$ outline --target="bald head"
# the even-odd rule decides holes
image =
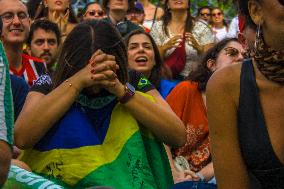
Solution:
[[[0,14],[2,18],[3,26],[1,38],[4,44],[18,44],[18,46],[20,46],[24,43],[28,36],[30,24],[30,20],[28,14],[27,8],[23,2],[19,0],[0,0]]]
[[[4,9],[10,8],[4,5],[6,5],[10,6],[14,5],[18,5],[22,7],[27,10],[27,8],[25,4],[20,0],[0,0],[0,15],[2,15],[2,12],[6,10]],[[7,3],[9,4],[6,4]]]

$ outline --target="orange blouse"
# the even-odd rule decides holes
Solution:
[[[183,122],[186,127],[187,139],[186,144],[182,147],[175,150],[174,153],[175,156],[181,156],[185,157],[188,161],[191,170],[195,172],[199,171],[211,161],[210,149],[209,144],[209,135],[208,122],[206,110],[206,107],[203,101],[202,94],[198,89],[198,83],[189,81],[183,81],[176,86],[171,92],[166,99],[172,109],[176,114]]]

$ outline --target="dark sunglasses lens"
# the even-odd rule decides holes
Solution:
[[[283,6],[284,6],[284,0],[278,0],[279,3]]]
[[[213,16],[217,16],[218,15],[219,16],[223,14],[219,12],[220,13],[212,14]]]
[[[99,11],[97,12],[99,16],[103,16],[104,14],[104,12],[103,11]]]
[[[89,13],[90,16],[95,16],[96,11],[95,13],[95,11],[92,11],[90,12]]]
[[[95,16],[97,12],[98,17],[99,16],[103,16],[104,14],[104,12],[102,11],[96,11],[98,12],[94,11],[90,11],[89,14],[91,16]]]

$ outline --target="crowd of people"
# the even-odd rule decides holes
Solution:
[[[72,9],[71,0],[29,0],[25,3],[19,0],[0,0],[0,142],[0,188],[14,188],[5,184],[11,165],[55,182],[67,188],[105,188],[189,189],[193,188],[210,189],[279,189],[284,188],[284,130],[280,128],[284,123],[283,113],[284,105],[282,98],[284,91],[284,0],[240,0],[233,2],[239,13],[228,24],[224,11],[219,7],[204,6],[199,8],[195,16],[191,15],[190,0],[170,0],[160,1],[156,4],[148,0],[115,0],[89,1],[77,15]]]

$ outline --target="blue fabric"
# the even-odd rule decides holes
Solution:
[[[172,188],[173,189],[217,189],[217,186],[214,184],[210,184],[205,182],[191,181],[185,181],[187,182],[183,182],[175,184]]]
[[[13,100],[14,110],[14,120],[16,120],[18,116],[21,111],[25,101],[27,95],[29,91],[29,87],[25,80],[19,77],[10,74],[11,85],[12,91]]]
[[[78,148],[84,146],[88,146],[102,144],[106,135],[109,125],[112,111],[117,102],[118,101],[114,100],[109,105],[102,107],[104,108],[94,110],[86,107],[83,107],[77,103],[72,106],[65,115],[56,125],[52,127],[46,135],[36,144],[35,149],[41,151],[46,151],[54,149],[67,149]]]
[[[169,80],[161,79],[159,88],[158,89],[158,90],[163,98],[166,99],[166,98],[171,91],[180,81],[176,80]]]

